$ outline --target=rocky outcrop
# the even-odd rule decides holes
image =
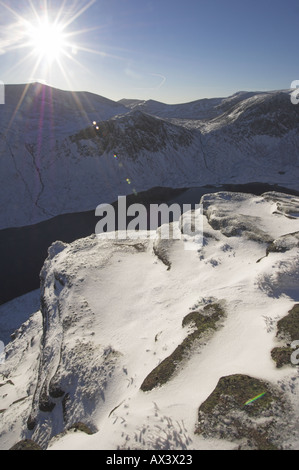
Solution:
[[[256,215],[249,214],[245,215],[239,212],[230,211],[229,201],[232,201],[236,209],[244,202],[252,199],[252,195],[248,194],[238,194],[227,192],[221,192],[221,193],[203,196],[202,201],[204,213],[210,225],[215,230],[220,230],[222,234],[229,238],[230,237],[239,236],[245,236],[247,239],[263,243],[269,243],[273,240],[270,235],[264,231],[260,229],[260,223],[261,219]]]
[[[221,303],[212,303],[204,306],[201,310],[190,313],[184,317],[182,324],[183,329],[189,326],[195,328],[192,332],[188,334],[181,344],[176,347],[172,354],[163,360],[144,380],[140,388],[143,392],[147,392],[168,382],[178,371],[191,355],[195,348],[199,348],[203,344],[207,337],[212,335],[220,326],[221,322],[225,316],[225,311]]]
[[[96,146],[98,155],[102,155],[108,153],[124,156],[134,161],[138,159],[139,154],[145,151],[156,153],[160,152],[168,148],[172,148],[176,150],[190,147],[194,139],[194,132],[168,122],[168,121],[137,111],[133,111],[125,116],[118,116],[108,121],[97,122],[94,127],[89,128],[75,135],[70,137],[71,142],[78,143],[81,141],[92,139]]]
[[[170,223],[169,238],[164,240],[162,227],[153,232],[106,233],[78,240],[70,244],[56,242],[50,246],[41,274],[41,309],[14,333],[14,339],[5,349],[5,363],[0,365],[0,386],[1,412],[0,447],[10,449],[16,442],[30,439],[44,449],[86,448],[181,450],[210,448],[259,449],[298,449],[298,408],[299,378],[296,364],[290,364],[291,355],[299,353],[291,345],[298,342],[298,231],[297,200],[280,194],[256,196],[242,193],[221,192],[204,196],[201,244],[195,216]],[[292,214],[277,212],[277,205],[286,202]]]
[[[26,451],[24,450],[31,451],[41,451],[42,449],[40,446],[33,441],[31,440],[25,440],[17,443],[9,450],[14,451]]]
[[[27,426],[33,437],[40,445],[46,446],[52,436],[62,432],[67,428],[83,419],[92,426],[93,413],[101,401],[105,400],[105,391],[112,376],[117,362],[118,353],[108,346],[95,344],[92,338],[92,331],[88,333],[88,338],[83,338],[75,335],[76,325],[84,323],[84,318],[90,323],[94,315],[87,302],[82,298],[80,304],[69,302],[69,296],[76,287],[74,275],[70,274],[66,269],[59,270],[55,259],[63,250],[70,251],[68,246],[60,242],[56,242],[49,249],[49,255],[41,272],[41,311],[43,319],[43,331],[36,389],[34,393],[31,412],[27,422]],[[46,428],[42,425],[45,419],[52,424]],[[73,333],[74,341],[70,340]],[[65,308],[67,302],[69,307]]]
[[[236,443],[239,450],[279,450],[281,443],[281,435],[283,428],[287,428],[287,415],[289,408],[280,390],[276,389],[266,381],[242,374],[221,377],[212,394],[200,405],[198,415],[198,423],[196,429],[196,433],[209,438],[217,437],[222,439],[231,440]],[[279,426],[276,424],[279,418]]]

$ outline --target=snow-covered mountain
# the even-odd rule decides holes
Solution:
[[[116,102],[88,93],[71,93],[36,84],[6,86],[6,104],[0,106],[1,284],[9,298],[13,298],[11,284],[18,285],[16,291],[27,292],[30,285],[36,290],[35,279],[46,243],[48,256],[40,273],[40,291],[35,291],[0,306],[0,449],[20,448],[65,449],[299,449],[298,407],[299,385],[299,204],[298,191],[299,163],[299,107],[292,105],[288,91],[258,92],[239,92],[232,96],[172,105],[152,101],[126,100]],[[161,230],[128,234],[126,239],[92,235],[69,243],[64,239],[53,242],[58,232],[74,240],[74,224],[81,222],[83,231],[93,224],[94,210],[100,203],[116,201],[119,195],[131,195],[130,203],[143,195],[148,204],[153,197],[188,203],[194,197],[203,204],[203,243],[189,230],[183,220],[175,220],[171,225],[172,233],[181,234],[180,239],[162,240]],[[260,196],[231,191],[227,188],[252,182],[282,187],[298,196],[269,190]],[[24,227],[42,221],[38,226]],[[185,250],[191,244],[195,250]]]
[[[203,196],[204,224],[203,246],[195,245],[197,250],[185,250],[185,237],[191,243],[197,241],[189,231],[180,239],[162,240],[160,228],[151,238],[148,232],[139,233],[139,238],[114,239],[93,236],[68,244],[57,242],[51,246],[41,274],[41,308],[13,334],[13,341],[6,346],[4,362],[0,367],[0,390],[1,410],[0,449],[9,449],[20,441],[29,440],[22,445],[37,445],[45,449],[177,449],[299,449],[298,418],[299,377],[298,373],[299,339],[299,197],[272,192],[257,196],[241,193],[220,192]],[[173,230],[180,231],[182,225],[180,221],[173,224]]]
[[[131,100],[123,99],[118,102],[131,109],[139,110],[143,112],[164,118],[171,118],[197,120],[212,119],[222,114],[233,106],[253,96],[261,94],[265,95],[267,93],[257,92],[239,92],[227,98],[220,98],[200,99],[192,102],[172,105],[152,100],[143,101],[139,100]]]
[[[116,201],[118,196],[146,190],[156,186],[177,187],[202,186],[208,184],[260,182],[277,184],[297,189],[299,138],[298,134],[299,108],[292,104],[288,92],[241,92],[227,98],[217,98],[179,105],[168,105],[151,101],[123,100],[117,103],[96,95],[85,93],[74,93],[58,90],[39,84],[6,86],[6,104],[0,108],[0,141],[1,229],[29,225],[65,213],[93,210],[99,203]]]

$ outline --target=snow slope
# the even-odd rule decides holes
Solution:
[[[114,102],[99,96],[86,93],[74,93],[53,89],[40,84],[6,86],[6,105],[1,107],[0,122],[0,175],[1,195],[0,204],[1,214],[0,229],[28,225],[66,213],[94,210],[99,203],[116,201],[118,196],[147,190],[154,187],[194,187],[209,184],[260,182],[277,184],[296,189],[298,180],[298,138],[299,110],[291,102],[288,92],[241,92],[227,98],[218,98],[179,105],[167,105],[150,101]]]
[[[288,364],[278,369],[271,357],[271,350],[284,342],[276,337],[277,322],[287,314],[299,300],[298,198],[271,192],[260,196],[237,193],[222,192],[203,196],[202,200],[204,211],[204,246],[194,245],[197,250],[185,250],[186,238],[192,243],[192,233],[179,240],[162,241],[158,234],[140,233],[139,238],[111,239],[91,237],[77,241],[69,245],[57,242],[51,246],[41,274],[41,311],[33,315],[15,335],[16,339],[7,346],[5,363],[0,366],[0,392],[1,406],[0,449],[8,449],[23,438],[32,439],[45,449],[213,449],[255,448],[255,441],[246,437],[237,438],[229,433],[230,425],[222,438],[215,432],[196,434],[198,410],[213,391],[221,377],[233,374],[243,374],[269,382],[283,397],[284,413],[276,413],[271,441],[280,448],[298,450],[298,412],[299,382],[298,367]],[[212,305],[219,305],[224,313],[216,329],[209,329],[190,349],[188,354],[165,383],[146,392],[140,390],[145,378],[181,344],[195,327],[181,327],[185,317]],[[274,417],[269,414],[258,414],[254,423],[257,428]],[[79,422],[84,423],[93,434],[67,429]],[[244,415],[247,411],[235,409],[235,413]],[[179,231],[179,222],[173,225]]]
[[[27,321],[30,316],[39,310],[40,300],[40,293],[39,289],[38,289],[16,298],[0,306],[0,324],[1,340],[6,344],[10,342],[11,336],[23,323]]]

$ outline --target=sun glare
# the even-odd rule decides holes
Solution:
[[[10,0],[0,0],[0,6],[5,8],[7,17],[13,17],[10,23],[7,19],[6,26],[1,32],[6,45],[5,52],[24,51],[20,59],[14,63],[8,72],[11,77],[13,73],[22,72],[28,74],[28,83],[17,105],[9,124],[9,129],[13,124],[14,120],[27,94],[30,83],[38,81],[54,87],[53,80],[63,80],[70,90],[74,89],[73,79],[76,75],[73,68],[89,73],[89,69],[80,61],[79,53],[85,53],[94,54],[106,57],[104,53],[97,49],[82,44],[79,36],[85,35],[92,31],[99,29],[99,26],[77,30],[73,28],[80,17],[91,7],[95,4],[97,0],[63,0],[54,8],[52,0],[26,0],[27,8],[20,8],[20,12],[12,8]],[[74,99],[77,106],[81,108],[81,104],[74,93]],[[85,117],[89,123],[89,118]],[[24,2],[20,2],[24,6]]]
[[[43,21],[36,27],[30,26],[28,33],[29,39],[35,53],[41,58],[47,59],[50,63],[54,60],[58,60],[61,55],[64,51],[66,44],[65,37],[63,33],[62,27],[56,24],[55,23],[51,24],[47,21]]]
[[[60,72],[71,88],[70,78],[68,72],[71,67],[66,63],[71,60],[72,64],[85,70],[86,69],[78,57],[79,52],[98,54],[103,54],[99,51],[81,45],[78,36],[85,34],[98,28],[98,27],[75,30],[71,27],[91,6],[95,4],[96,0],[64,0],[60,2],[60,6],[55,8],[51,6],[50,0],[43,0],[43,5],[42,12],[36,6],[32,0],[28,0],[27,7],[21,14],[10,6],[9,0],[5,1],[0,0],[0,5],[6,9],[8,13],[14,17],[16,21],[7,25],[8,44],[7,51],[11,51],[19,49],[27,49],[28,53],[24,54],[19,61],[14,64],[9,72],[11,73],[17,69],[23,64],[26,64],[26,68],[31,66],[31,77],[35,77],[37,73],[47,82],[50,74]],[[13,28],[16,28],[14,41],[10,40]]]

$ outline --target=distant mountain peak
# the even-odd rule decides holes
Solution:
[[[2,228],[31,224],[67,212],[75,212],[93,209],[103,200],[110,201],[116,200],[119,193],[127,194],[130,190],[126,180],[134,181],[134,188],[139,192],[156,186],[179,187],[202,186],[208,184],[260,182],[278,184],[282,186],[293,187],[298,185],[299,109],[291,103],[289,93],[284,90],[263,92],[239,91],[230,97],[203,99],[188,103],[168,105],[154,100],[123,100],[116,102],[92,93],[64,91],[39,83],[6,86],[6,105],[0,108],[0,163]],[[113,158],[116,153],[119,160]]]

